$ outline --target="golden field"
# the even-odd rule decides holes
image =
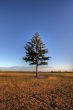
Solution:
[[[40,78],[35,78],[35,74],[33,73],[27,73],[7,72],[0,72],[0,110],[73,110],[73,73],[41,73],[41,74]]]

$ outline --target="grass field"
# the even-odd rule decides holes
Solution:
[[[11,72],[13,73],[7,72],[0,72],[0,110],[73,110],[73,73],[53,73],[55,74],[51,73],[46,73],[41,74],[43,73],[40,74],[47,77],[45,77],[35,78],[35,74],[33,73],[19,73]]]

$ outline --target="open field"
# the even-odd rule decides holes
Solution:
[[[25,73],[5,72],[0,72],[0,110],[73,110],[73,73],[59,73],[61,74],[55,73],[43,73],[44,76],[45,74],[45,77],[35,78],[35,74],[33,73]],[[42,73],[40,74],[42,75]]]

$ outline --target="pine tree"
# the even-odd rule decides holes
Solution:
[[[45,54],[48,53],[48,49],[45,49],[45,45],[43,44],[41,40],[38,32],[36,32],[29,43],[28,41],[27,43],[24,48],[25,48],[26,52],[26,56],[22,58],[24,59],[22,60],[26,60],[24,61],[29,62],[30,65],[36,65],[36,77],[38,77],[38,66],[41,65],[46,65],[49,63],[45,61],[50,59],[50,57],[46,57]]]

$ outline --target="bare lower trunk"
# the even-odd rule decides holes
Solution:
[[[38,65],[36,63],[36,77],[38,77]]]

